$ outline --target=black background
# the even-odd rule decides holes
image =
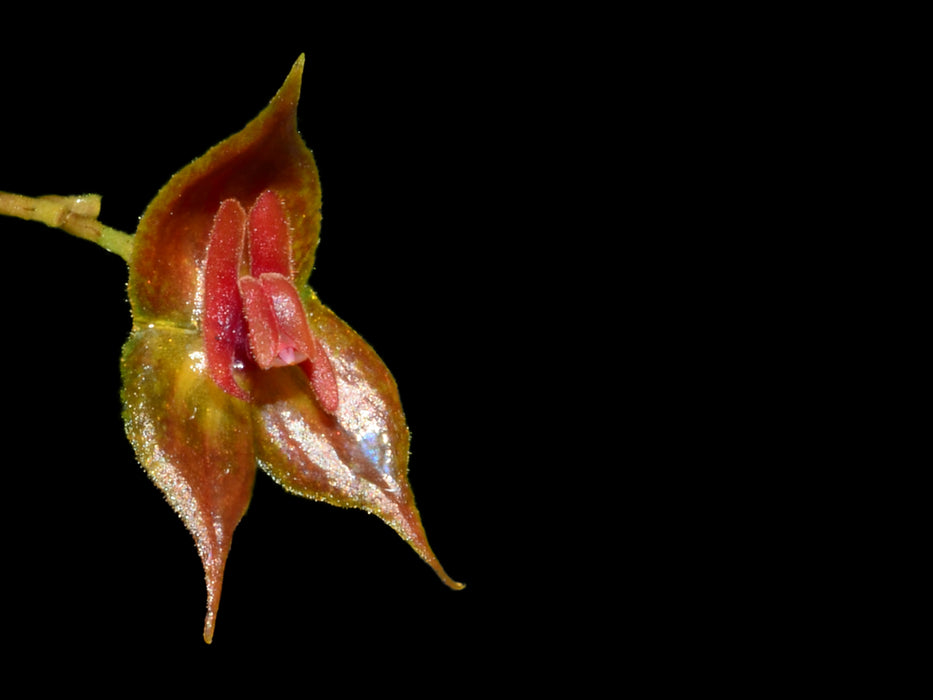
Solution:
[[[579,697],[630,686],[639,675],[654,684],[693,683],[769,656],[747,640],[770,629],[771,597],[753,598],[770,571],[747,566],[749,552],[768,551],[753,535],[735,551],[724,546],[747,521],[721,508],[731,478],[710,479],[705,459],[715,463],[736,430],[708,403],[720,378],[693,349],[714,338],[693,337],[691,303],[704,320],[703,280],[677,277],[707,240],[678,217],[696,218],[694,206],[667,177],[704,180],[704,164],[678,145],[715,147],[690,115],[718,109],[650,72],[660,62],[689,84],[693,57],[667,53],[638,23],[539,9],[506,17],[490,8],[401,10],[350,7],[345,15],[311,2],[299,8],[254,8],[236,13],[158,11],[129,17],[5,11],[0,30],[0,189],[31,195],[94,192],[103,196],[102,222],[132,232],[146,205],[173,173],[243,126],[268,103],[300,53],[307,55],[298,125],[320,168],[324,222],[311,283],[321,299],[374,347],[395,376],[413,437],[410,478],[430,542],[449,574],[468,588],[451,592],[393,531],[373,516],[292,497],[259,473],[251,505],[233,539],[213,645],[202,642],[204,579],[192,539],[133,457],[120,417],[118,360],[130,328],[125,262],[95,246],[39,224],[2,218],[4,325],[2,362],[7,452],[3,467],[4,672],[20,672],[36,687],[64,682],[73,687],[215,691],[229,688],[333,694],[385,688],[418,695],[494,689],[524,696],[540,685]]]
[[[502,30],[493,19],[389,14],[336,21],[309,10],[192,26],[180,17],[159,17],[168,27],[136,20],[104,27],[81,19],[3,52],[0,189],[30,195],[94,192],[103,196],[101,222],[131,232],[148,202],[173,173],[252,119],[272,97],[300,53],[307,54],[298,126],[321,171],[324,220],[311,284],[323,300],[375,347],[397,379],[413,438],[410,477],[430,542],[450,575],[468,585],[464,592],[449,591],[394,532],[374,517],[289,496],[260,472],[249,511],[234,534],[213,646],[201,641],[205,594],[201,567],[189,534],[135,461],[120,418],[118,359],[130,327],[125,262],[93,245],[35,223],[3,219],[5,322],[3,359],[9,441],[4,487],[5,576],[10,605],[5,627],[23,657],[68,660],[81,648],[100,660],[82,667],[83,679],[104,680],[109,659],[133,657],[155,672],[163,665],[214,672],[250,655],[270,683],[277,675],[257,660],[275,661],[287,677],[325,674],[336,684],[395,679],[417,690],[501,679],[504,670],[515,683],[558,668],[544,659],[577,645],[570,630],[583,604],[555,584],[570,571],[585,577],[596,564],[580,551],[581,525],[561,516],[562,503],[576,498],[572,485],[546,475],[557,466],[566,424],[537,363],[560,361],[556,338],[530,329],[548,307],[548,294],[523,279],[525,271],[557,269],[559,254],[547,230],[528,218],[533,201],[560,208],[538,117],[557,96],[540,90],[553,76],[554,46],[521,43],[522,29]]]
[[[824,579],[839,546],[862,550],[849,513],[836,514],[841,479],[820,474],[842,440],[831,430],[825,452],[803,443],[797,428],[809,420],[821,433],[829,404],[792,380],[782,387],[787,358],[758,351],[783,333],[746,280],[777,250],[779,297],[788,289],[781,252],[789,215],[803,240],[821,238],[793,208],[808,171],[825,174],[821,124],[809,130],[815,104],[797,83],[823,94],[827,75],[863,76],[833,44],[841,15],[824,26],[831,71],[813,71],[794,24],[811,27],[809,15],[744,23],[663,6],[654,25],[559,6],[509,15],[488,7],[400,9],[350,6],[346,15],[308,2],[299,8],[251,7],[235,12],[199,8],[110,11],[5,8],[0,23],[0,189],[28,194],[97,192],[103,196],[102,221],[127,232],[171,174],[247,123],[269,101],[300,52],[307,56],[299,125],[322,173],[324,223],[312,285],[326,303],[375,347],[397,379],[413,438],[410,477],[431,543],[449,573],[468,588],[450,592],[389,528],[371,516],[291,497],[260,474],[250,510],[235,534],[213,646],[203,644],[204,579],[192,540],[133,458],[120,418],[118,357],[130,327],[124,262],[89,243],[37,224],[2,219],[4,326],[2,357],[4,418],[2,667],[6,680],[73,688],[212,692],[228,689],[358,695],[374,687],[419,695],[493,689],[524,697],[534,685],[578,698],[632,688],[637,677],[655,686],[801,683],[800,670],[821,669],[831,683],[870,673],[877,645],[912,636],[863,626],[865,603],[880,599],[887,619],[889,597],[856,584],[879,571],[899,587],[904,579],[868,557]],[[787,337],[808,365],[812,335],[793,329]],[[877,520],[875,495],[847,500]],[[764,319],[765,333],[747,336],[748,318]],[[831,525],[814,539],[811,524],[825,517]]]

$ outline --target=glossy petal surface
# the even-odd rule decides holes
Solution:
[[[167,328],[137,330],[124,347],[122,363],[124,378],[123,400],[127,434],[141,464],[182,520],[194,539],[204,568],[208,594],[208,608],[204,636],[210,642],[220,597],[224,569],[234,530],[247,508],[252,492],[256,471],[249,405],[230,396],[217,386],[207,373],[203,345],[199,336],[189,331]]]
[[[445,573],[427,542],[407,477],[409,453],[409,436],[394,379],[375,352],[354,331],[311,295],[306,304],[313,333],[321,340],[332,365],[341,401],[335,415],[328,414],[314,400],[298,370],[269,372],[255,388],[258,403],[253,414],[261,467],[285,488],[300,495],[345,507],[357,507],[373,513],[395,529],[437,573],[449,587],[463,588]]]

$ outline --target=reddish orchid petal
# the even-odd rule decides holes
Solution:
[[[272,190],[266,190],[259,196],[249,212],[249,242],[250,274],[255,277],[268,273],[279,273],[290,280],[292,276],[291,249],[291,236],[288,225],[288,218],[277,195]]]
[[[246,231],[246,213],[238,201],[229,199],[222,202],[214,218],[208,242],[204,274],[205,282],[203,330],[209,371],[215,382],[226,392],[240,399],[247,400],[248,396],[236,383],[233,373],[233,364],[245,333],[245,325],[238,281]]]
[[[302,365],[320,404],[328,413],[335,414],[339,405],[339,393],[336,375],[332,364],[322,343],[312,334],[311,338],[315,345],[314,361],[307,360]]]

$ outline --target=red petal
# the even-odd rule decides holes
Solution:
[[[292,274],[291,251],[291,238],[286,214],[278,197],[270,190],[266,190],[258,198],[249,212],[249,241],[250,269],[252,276],[257,277],[265,273],[278,273],[291,280]]]
[[[246,331],[243,321],[243,312],[238,283],[246,229],[246,212],[237,200],[229,199],[222,202],[214,218],[209,238],[204,275],[204,308],[203,329],[208,369],[215,382],[223,389],[232,395],[244,400],[248,399],[247,395],[236,383],[232,370],[236,354],[245,337]]]
[[[331,362],[322,344],[312,335],[312,339],[316,346],[313,362],[309,361],[302,365],[308,377],[317,398],[322,407],[330,414],[336,414],[339,404],[339,396],[336,376]]]

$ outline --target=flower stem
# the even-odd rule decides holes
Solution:
[[[0,191],[0,215],[14,216],[22,219],[41,222],[53,228],[58,228],[70,234],[96,243],[105,249],[118,255],[129,263],[132,257],[133,243],[132,236],[104,225],[97,220],[100,209],[100,195],[62,196],[46,196],[35,198]]]

